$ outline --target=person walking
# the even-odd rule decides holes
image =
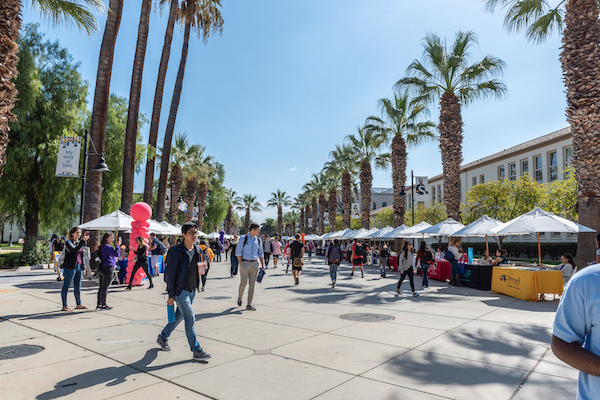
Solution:
[[[340,243],[338,239],[335,239],[333,244],[329,244],[325,254],[325,257],[329,266],[330,275],[332,282],[332,288],[334,288],[336,283],[337,275],[337,270],[342,259],[342,252],[340,247]]]
[[[225,239],[223,245],[223,250],[225,257],[225,261],[228,261],[229,244],[229,239]]]
[[[148,247],[146,246],[142,237],[138,236],[136,240],[138,247],[137,251],[135,253],[135,263],[130,275],[129,283],[126,289],[131,290],[132,286],[132,282],[137,271],[141,267],[145,273],[149,281],[148,289],[152,289],[154,286],[152,281],[152,277],[149,271],[148,266],[147,251]]]
[[[248,233],[240,238],[236,251],[236,256],[240,266],[240,283],[238,293],[238,298],[237,302],[238,306],[242,306],[242,299],[246,285],[249,285],[246,310],[255,311],[256,309],[252,304],[256,279],[258,274],[259,260],[262,268],[264,268],[263,246],[261,241],[258,237],[260,228],[258,224],[252,223]]]
[[[365,251],[363,245],[356,237],[353,241],[351,257],[352,263],[352,270],[350,276],[353,276],[356,266],[360,267],[361,274],[361,278],[364,278],[364,272],[363,267]]]
[[[98,268],[99,286],[97,297],[97,305],[96,310],[99,311],[112,309],[112,307],[107,306],[106,302],[107,294],[107,290],[113,276],[115,266],[120,255],[120,240],[116,243],[114,249],[111,245],[114,240],[114,235],[111,231],[104,234],[100,244],[100,260]]]
[[[235,275],[237,275],[239,264],[238,258],[235,255],[238,242],[238,238],[237,234],[234,234],[234,238],[231,240],[230,245],[231,257],[230,255],[231,273],[230,275],[232,279]]]
[[[460,279],[459,261],[462,256],[462,251],[458,249],[461,247],[461,239],[456,238],[452,240],[451,244],[448,248],[448,252],[450,252],[454,256],[450,259],[446,258],[449,262],[451,266],[451,271],[450,286],[461,286]]]
[[[62,266],[63,270],[63,284],[61,292],[62,306],[61,311],[72,311],[67,304],[67,295],[71,282],[73,282],[74,290],[74,294],[76,301],[76,309],[88,309],[81,304],[81,282],[84,269],[83,264],[83,252],[82,248],[86,246],[90,235],[88,231],[81,237],[81,231],[78,227],[74,227],[69,231],[67,240],[65,244],[65,259]]]
[[[209,271],[211,263],[215,257],[215,254],[211,252],[211,249],[207,245],[205,240],[201,239],[198,243],[201,250],[205,252],[209,256],[201,262],[206,262],[206,266],[204,270],[200,275],[201,281],[202,282],[201,291],[205,291],[205,287],[207,279],[207,275]]]
[[[307,244],[308,258],[308,259],[310,262],[312,258],[312,254],[314,250],[314,244],[312,240]]]
[[[277,268],[278,260],[282,253],[281,249],[282,245],[277,236],[275,236],[272,245],[272,254],[273,258],[274,268],[275,270]]]
[[[295,285],[299,285],[299,278],[301,274],[302,270],[303,263],[304,249],[304,244],[300,240],[300,235],[296,233],[295,239],[290,246],[290,257],[292,264],[292,271],[293,277],[295,281]]]
[[[205,264],[203,260],[207,260],[208,254],[195,244],[198,233],[198,226],[192,222],[185,222],[182,227],[183,243],[174,246],[168,254],[167,265],[165,275],[168,297],[167,304],[172,307],[176,302],[177,306],[175,317],[175,321],[168,323],[158,336],[157,343],[164,352],[172,350],[168,343],[168,338],[183,319],[185,323],[185,332],[190,349],[193,353],[192,361],[204,361],[211,358],[211,355],[205,352],[198,342],[195,329],[195,314],[193,308],[193,303],[199,284],[199,269],[203,269]]]
[[[413,247],[411,242],[405,241],[403,248],[401,252],[398,256],[398,265],[401,272],[401,276],[398,282],[397,287],[397,294],[400,294],[400,288],[404,279],[408,274],[411,289],[414,297],[418,297],[419,295],[415,290],[413,274],[413,264],[414,252]]]
[[[390,254],[389,250],[387,245],[383,245],[382,249],[380,252],[379,265],[381,278],[386,278],[386,269],[388,262]]]
[[[156,236],[154,233],[151,233],[149,238],[150,254],[151,255],[150,260],[150,265],[153,272],[153,276],[159,276],[158,267],[159,257],[165,254],[166,249],[160,240]]]
[[[421,241],[419,250],[417,251],[416,260],[416,265],[420,265],[423,276],[422,284],[423,288],[428,287],[428,270],[434,260],[433,252],[426,246],[425,240]]]
[[[270,258],[272,251],[272,243],[270,240],[270,236],[266,234],[263,246],[263,251],[265,263],[265,269],[268,269],[268,265],[270,260]]]
[[[284,248],[284,262],[287,258],[286,270],[286,274],[287,274],[289,269],[290,263],[290,248],[292,241],[293,240],[289,240],[286,244]]]

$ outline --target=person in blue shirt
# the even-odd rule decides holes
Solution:
[[[242,306],[242,299],[246,285],[249,285],[247,306],[247,310],[255,311],[257,309],[252,306],[255,284],[258,273],[259,259],[262,268],[266,267],[265,266],[262,241],[258,238],[259,230],[259,225],[255,223],[251,224],[249,232],[245,235],[241,236],[237,245],[235,254],[238,260],[240,268],[240,281],[238,301],[238,306]]]
[[[600,263],[587,267],[573,276],[570,280],[562,296],[555,316],[551,346],[554,353],[559,359],[580,371],[578,381],[577,399],[600,399],[600,290]]]

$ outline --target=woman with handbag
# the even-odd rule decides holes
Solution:
[[[109,310],[113,308],[106,305],[107,290],[113,276],[115,266],[120,255],[120,240],[116,243],[114,249],[111,245],[114,240],[114,235],[111,231],[104,234],[100,244],[100,250],[99,254],[100,258],[98,265],[99,286],[96,311]]]
[[[135,257],[136,261],[132,270],[127,288],[127,290],[131,290],[132,286],[132,282],[137,270],[141,267],[144,271],[149,280],[149,285],[148,290],[154,287],[151,274],[149,272],[148,265],[147,252],[147,248],[142,237],[138,236],[136,240],[138,247],[137,251],[135,253]]]
[[[398,256],[398,267],[401,272],[401,276],[398,282],[397,287],[397,294],[400,294],[400,288],[404,279],[408,274],[411,289],[414,297],[418,297],[419,295],[415,290],[414,284],[413,271],[413,264],[414,252],[413,247],[411,242],[405,241],[403,248],[401,252]]]
[[[61,311],[73,311],[67,305],[67,293],[72,281],[74,288],[74,293],[76,301],[76,309],[88,309],[81,304],[81,283],[84,270],[83,265],[83,246],[86,246],[90,235],[86,231],[82,238],[80,227],[73,227],[68,234],[68,239],[65,245],[65,258],[62,265],[64,278],[63,285],[61,292],[62,303],[62,307]]]
[[[299,278],[302,271],[304,251],[304,246],[302,242],[300,242],[300,235],[296,233],[294,242],[290,246],[290,258],[292,261],[292,271],[293,277],[295,281],[295,285],[299,285]]]
[[[419,250],[417,251],[416,260],[416,265],[420,265],[423,276],[422,286],[424,288],[428,287],[428,277],[427,275],[429,267],[434,263],[434,257],[432,251],[427,247],[425,241],[421,241]]]

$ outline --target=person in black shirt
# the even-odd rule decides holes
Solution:
[[[294,242],[290,246],[290,258],[292,261],[292,271],[295,282],[295,286],[299,284],[299,278],[302,271],[303,258],[304,254],[304,246],[302,242],[300,242],[300,235],[296,234]]]
[[[141,266],[146,274],[148,278],[150,283],[148,289],[150,289],[154,287],[152,280],[152,277],[149,271],[148,266],[147,251],[147,247],[144,242],[142,236],[137,236],[136,240],[138,248],[135,253],[136,257],[136,261],[132,270],[127,288],[127,290],[131,290],[132,286],[132,282],[136,272]]]

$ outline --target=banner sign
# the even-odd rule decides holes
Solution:
[[[81,137],[61,137],[60,142],[55,175],[58,177],[79,177],[79,167],[81,143]]]
[[[427,201],[429,197],[428,186],[428,178],[426,177],[415,177],[415,201]]]
[[[308,226],[310,228],[312,228],[312,218],[309,217],[307,220]]]
[[[360,219],[360,208],[358,203],[352,203],[351,206],[351,219]]]
[[[192,221],[198,221],[199,207],[193,207],[192,217]]]
[[[324,226],[328,226],[329,224],[329,212],[324,212],[323,217]]]
[[[171,205],[171,189],[169,188],[166,189],[165,204],[165,210],[170,210]]]

